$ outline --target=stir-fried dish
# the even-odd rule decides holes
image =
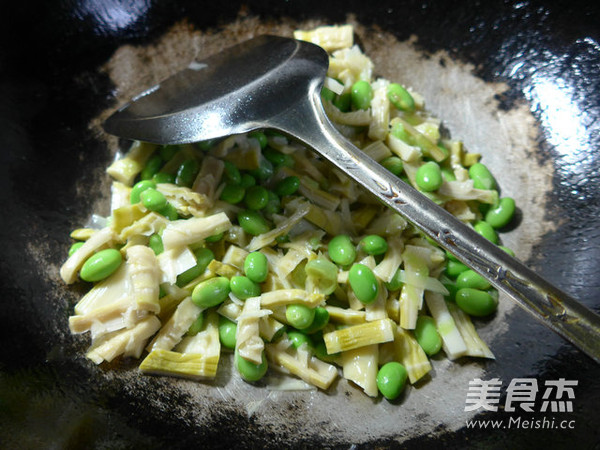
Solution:
[[[257,382],[270,370],[286,373],[326,391],[340,374],[372,397],[398,398],[407,383],[415,384],[433,369],[429,358],[443,351],[451,361],[464,356],[493,358],[492,352],[479,337],[470,316],[491,316],[497,308],[498,293],[485,279],[434,244],[399,215],[384,207],[346,175],[304,146],[269,128],[213,141],[165,147],[137,141],[106,170],[112,178],[111,216],[94,220],[94,227],[76,229],[71,235],[76,241],[59,273],[67,285],[82,280],[94,285],[76,305],[68,324],[73,333],[91,333],[91,344],[85,356],[97,364],[120,357],[141,358],[141,372],[206,380],[215,379],[222,356],[232,352],[237,373],[247,382]],[[516,208],[512,197],[499,198],[495,179],[476,153],[467,153],[460,142],[440,133],[440,121],[426,111],[423,96],[399,82],[374,77],[373,63],[354,42],[351,25],[295,32],[295,37],[322,46],[331,56],[322,98],[324,110],[341,133],[374,160],[498,245],[498,230],[509,224]]]

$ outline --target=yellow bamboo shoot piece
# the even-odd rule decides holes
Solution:
[[[331,332],[323,335],[328,355],[370,345],[392,341],[394,338],[394,323],[389,319],[383,319],[356,325]]]

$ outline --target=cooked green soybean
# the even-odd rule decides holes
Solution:
[[[245,276],[233,276],[230,280],[230,288],[232,293],[238,298],[244,300],[248,298],[260,296],[261,292],[260,285],[256,283],[249,278]]]
[[[257,139],[262,150],[263,149],[267,146],[268,141],[267,137],[265,133],[259,130],[255,130],[257,131],[250,132],[248,135],[249,137]]]
[[[256,185],[247,189],[245,194],[244,201],[248,209],[253,210],[260,210],[264,208],[267,204],[269,200],[268,190],[262,186]]]
[[[223,346],[229,349],[234,349],[236,344],[237,324],[229,319],[223,316],[219,316],[219,322],[218,326],[219,336],[220,341]]]
[[[172,159],[175,154],[180,150],[180,147],[176,145],[166,145],[159,148],[159,154],[163,160],[164,161],[166,162]]]
[[[136,204],[140,202],[140,197],[141,193],[147,189],[153,188],[154,190],[156,187],[156,183],[151,180],[142,180],[135,184],[132,188],[130,195],[130,204]]]
[[[174,175],[168,173],[162,172],[157,172],[159,173],[154,174],[152,178],[152,182],[153,181],[157,184],[164,183],[168,183],[175,184],[176,179]]]
[[[140,175],[141,180],[147,180],[152,179],[155,174],[158,173],[163,164],[163,160],[160,154],[156,154],[151,157],[148,160]]]
[[[204,308],[209,308],[220,304],[227,298],[230,292],[230,281],[225,277],[214,277],[199,283],[194,289],[192,293],[192,301],[198,306]]]
[[[333,101],[334,106],[335,106],[342,112],[347,112],[350,110],[352,103],[352,97],[350,92],[347,92],[336,96]]]
[[[193,336],[197,335],[200,331],[202,331],[204,324],[204,315],[203,311],[201,311],[196,319],[191,325],[186,333],[189,336]]]
[[[195,159],[188,159],[181,164],[177,171],[176,180],[176,185],[187,187],[191,187],[193,182],[200,169],[199,164]]]
[[[288,176],[277,183],[277,184],[274,190],[277,195],[281,197],[285,196],[292,195],[299,189],[300,185],[300,181],[299,177],[295,176]]]
[[[357,263],[352,265],[348,275],[348,280],[352,289],[358,300],[365,304],[372,303],[376,298],[379,292],[378,283],[374,274],[370,268],[360,263]]]
[[[69,257],[73,255],[82,245],[83,247],[84,242],[77,242],[73,244],[72,244],[70,248],[69,247],[68,255]]]
[[[179,217],[176,209],[171,203],[167,203],[167,205],[162,209],[156,212],[166,217],[170,220],[177,220]]]
[[[272,176],[274,172],[274,168],[272,163],[266,157],[262,157],[259,163],[259,167],[248,172],[257,179],[261,181],[265,181]]]
[[[162,210],[166,207],[168,202],[166,197],[159,191],[153,188],[149,188],[140,193],[140,198],[142,203],[148,210],[157,212]]]
[[[485,221],[491,225],[495,229],[504,227],[509,224],[513,217],[516,209],[514,199],[509,197],[504,197],[499,199],[498,204],[488,210],[485,215]]]
[[[296,331],[289,331],[286,333],[288,338],[291,342],[292,346],[296,349],[306,343],[309,348],[312,344],[309,337],[304,332]]]
[[[442,340],[438,332],[433,318],[431,317],[422,315],[417,318],[416,326],[414,330],[414,334],[417,341],[427,355],[431,356],[437,354],[440,350],[442,346]]]
[[[493,313],[497,309],[498,301],[496,298],[485,291],[471,288],[462,288],[457,291],[455,297],[456,304],[465,312],[473,316],[486,316]]]
[[[408,376],[406,368],[401,364],[397,362],[388,362],[380,368],[377,374],[376,381],[379,392],[388,400],[394,400],[401,394],[405,387]]]
[[[472,288],[476,289],[485,290],[491,287],[491,283],[482,276],[473,270],[472,269],[468,269],[457,276],[456,285],[459,289],[464,288]]]
[[[152,249],[156,256],[160,254],[164,251],[164,247],[161,236],[158,234],[152,234],[154,235],[150,236],[148,245]]]
[[[381,255],[386,253],[388,249],[388,244],[386,240],[382,237],[378,235],[369,235],[360,240],[359,247],[366,253],[370,255]]]
[[[474,224],[474,228],[478,233],[491,242],[498,245],[499,239],[498,235],[492,226],[488,222],[484,221],[479,221]]]
[[[356,257],[356,249],[349,236],[344,234],[342,234],[331,239],[328,245],[328,251],[330,259],[337,264],[343,266],[347,266],[353,263]]]
[[[440,188],[443,182],[443,179],[440,167],[437,163],[430,161],[418,167],[415,177],[416,185],[422,190],[426,192],[431,192]]]
[[[268,364],[264,352],[262,354],[262,360],[261,364],[255,364],[252,362],[245,359],[239,355],[236,350],[234,358],[235,365],[242,378],[247,381],[254,382],[259,380],[265,375],[268,368]]]
[[[243,228],[246,233],[253,235],[257,235],[262,234],[268,232],[270,228],[267,222],[263,216],[258,211],[248,210],[244,210],[239,212],[237,216],[239,225]]]
[[[500,245],[499,248],[506,252],[508,254],[513,257],[515,257],[515,254],[513,250],[507,247],[503,246]]]
[[[447,276],[453,279],[457,277],[463,272],[469,269],[468,268],[465,264],[464,264],[456,260],[449,259],[447,262],[446,269],[445,273],[446,271]]]
[[[319,306],[314,309],[315,315],[312,324],[307,328],[302,331],[307,334],[312,334],[317,332],[323,329],[329,322],[329,313],[326,308],[322,307],[323,306]]]
[[[299,330],[305,329],[311,326],[315,316],[315,310],[303,304],[294,304],[286,306],[286,318],[289,324],[293,327]]]
[[[381,165],[395,175],[398,176],[403,173],[404,167],[403,160],[396,156],[390,156],[380,161]]]
[[[245,259],[243,267],[245,275],[252,281],[256,283],[261,283],[265,281],[267,277],[269,268],[268,265],[268,261],[266,257],[263,253],[257,251],[248,254]]]
[[[246,189],[252,186],[256,185],[256,180],[252,175],[245,173],[244,172],[241,176],[241,180],[239,184],[242,188]]]
[[[414,99],[411,94],[398,83],[390,83],[388,87],[387,94],[389,100],[397,109],[409,112],[415,111],[415,104]]]
[[[291,155],[283,153],[270,147],[266,147],[263,152],[263,156],[275,167],[293,167],[295,163],[293,158]]]
[[[491,190],[496,188],[496,182],[493,176],[489,170],[484,164],[480,163],[475,163],[468,170],[470,178],[473,180],[473,184],[474,188],[478,189]]]
[[[246,192],[245,188],[240,184],[234,184],[226,183],[221,192],[220,199],[228,203],[232,204],[236,204],[240,202],[244,199]]]
[[[235,184],[241,184],[241,174],[238,168],[232,162],[224,160],[224,170],[223,174],[225,179],[228,183]]]
[[[401,289],[404,284],[401,280],[402,276],[402,271],[399,267],[395,273],[391,280],[388,282],[384,282],[385,287],[390,291],[397,291]]]
[[[371,86],[368,82],[363,80],[359,80],[352,85],[351,92],[351,102],[355,109],[360,110],[365,110],[369,108],[371,101],[373,97],[373,90]]]
[[[269,189],[268,194],[268,200],[267,204],[262,211],[266,214],[275,214],[281,212],[281,202],[279,196]]]
[[[98,252],[89,257],[83,265],[80,271],[80,276],[84,281],[95,282],[105,279],[117,270],[121,264],[123,259],[121,253],[115,249],[106,249]]]

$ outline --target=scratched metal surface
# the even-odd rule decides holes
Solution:
[[[444,6],[428,2],[384,2],[375,10],[353,2],[325,6],[312,2],[258,2],[208,6],[190,2],[130,2],[126,11],[116,2],[46,2],[35,12],[15,4],[3,29],[7,34],[0,54],[0,142],[3,147],[0,184],[3,200],[1,276],[3,298],[0,358],[0,442],[5,447],[182,447],[201,443],[205,447],[360,446],[453,447],[516,448],[543,444],[566,448],[575,436],[582,447],[592,447],[600,441],[593,412],[600,395],[598,368],[505,299],[494,319],[476,324],[498,358],[494,363],[435,361],[432,379],[407,393],[399,404],[371,400],[342,381],[329,392],[283,393],[240,382],[226,360],[214,384],[140,376],[133,363],[123,362],[97,368],[81,356],[87,339],[68,334],[67,318],[83,287],[64,288],[56,274],[69,244],[68,232],[86,221],[92,211],[107,209],[108,182],[103,172],[118,144],[99,133],[98,123],[131,95],[188,64],[192,57],[210,54],[223,46],[265,31],[288,35],[294,27],[351,20],[356,23],[359,42],[373,59],[380,74],[410,84],[426,96],[428,109],[440,117],[453,137],[463,139],[469,150],[482,153],[506,195],[514,196],[523,214],[518,226],[502,235],[505,243],[540,273],[597,310],[600,306],[600,232],[599,79],[598,12],[563,3],[510,2],[474,8],[467,2]],[[574,407],[575,430],[467,430],[464,421],[474,415],[463,411],[469,380],[475,378],[535,378],[540,382],[561,378],[579,380]],[[502,412],[486,417],[507,418],[516,416]]]

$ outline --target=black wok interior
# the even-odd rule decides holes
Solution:
[[[109,78],[98,70],[121,44],[149,44],[183,17],[198,29],[217,28],[235,19],[241,12],[268,20],[317,18],[341,24],[351,12],[363,26],[378,26],[404,40],[416,34],[418,47],[427,54],[442,49],[456,59],[473,64],[477,75],[487,81],[504,81],[510,88],[496,99],[500,109],[511,109],[516,102],[527,101],[540,126],[535,152],[553,163],[553,189],[546,214],[559,225],[536,245],[528,265],[596,311],[600,311],[600,7],[584,1],[507,1],[501,2],[441,1],[319,2],[311,0],[227,2],[131,0],[50,0],[42,2],[6,2],[0,15],[0,192],[2,196],[0,276],[2,299],[0,313],[0,446],[9,448],[70,448],[289,447],[350,447],[351,442],[338,442],[315,433],[305,436],[290,435],[262,427],[235,411],[225,410],[201,424],[177,419],[166,410],[154,410],[139,391],[93,379],[94,370],[82,363],[82,341],[66,336],[66,323],[75,299],[86,289],[83,285],[65,289],[59,279],[47,276],[64,260],[71,230],[85,222],[94,208],[101,173],[87,169],[105,167],[112,158],[105,143],[88,129],[89,121],[113,103],[114,95]],[[576,422],[575,430],[462,430],[444,433],[443,423],[433,436],[421,435],[404,438],[403,447],[489,448],[564,447],[592,448],[600,442],[596,410],[600,400],[600,367],[518,309],[509,313],[510,329],[494,346],[498,362],[487,366],[487,378],[578,379],[574,411],[567,416]],[[548,118],[557,113],[531,95],[535,76],[550,78],[569,104],[568,114],[559,122]],[[165,403],[185,404],[187,398],[158,378],[144,386],[162,392]],[[396,441],[376,437],[363,447],[399,445]],[[575,135],[564,122],[580,124]],[[524,359],[535,371],[521,371]],[[499,412],[485,417],[508,417],[508,413]]]

